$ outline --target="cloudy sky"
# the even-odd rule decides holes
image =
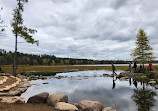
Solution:
[[[39,40],[40,44],[38,46],[25,43],[18,43],[18,51],[26,53],[39,54],[47,54],[54,55],[62,57],[81,58],[93,59],[102,60],[108,59],[117,60],[117,59],[124,60],[131,60],[130,53],[135,46],[134,42],[136,41],[136,35],[141,27],[146,31],[149,36],[151,46],[154,48],[155,56],[158,57],[158,6],[158,0],[29,0],[29,3],[25,4],[23,16],[25,25],[38,31],[34,36],[35,39]],[[16,6],[16,0],[0,0],[0,7],[3,7],[3,11],[1,11],[1,16],[7,26],[5,33],[0,36],[0,48],[9,51],[14,51],[14,36],[11,31],[10,23],[12,19],[13,10]],[[24,40],[19,38],[17,42],[24,42]]]

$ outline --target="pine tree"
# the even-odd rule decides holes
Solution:
[[[153,51],[152,53],[153,48],[149,45],[149,40],[147,34],[143,31],[145,30],[140,29],[137,35],[137,41],[134,43],[136,43],[136,47],[132,53],[131,54],[132,58],[133,56],[134,61],[138,61],[139,63],[143,65],[143,69],[144,67],[144,63],[146,63],[150,61],[152,61],[156,58],[154,57],[153,56]]]
[[[13,30],[12,31],[15,36],[15,48],[14,59],[13,70],[14,76],[16,76],[17,62],[17,38],[20,37],[24,38],[28,44],[29,43],[34,44],[35,42],[38,46],[39,42],[38,41],[32,38],[33,34],[35,34],[37,31],[34,29],[30,29],[24,26],[23,25],[23,21],[24,21],[22,17],[22,13],[24,10],[23,5],[29,1],[27,0],[17,0],[17,7],[12,11],[14,11],[13,16],[13,20],[11,24],[11,25],[13,28]]]

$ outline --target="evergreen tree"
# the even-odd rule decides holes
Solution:
[[[21,37],[25,39],[26,41],[27,42],[32,44],[36,43],[38,46],[38,41],[32,38],[33,34],[35,34],[37,31],[33,29],[30,29],[24,26],[23,27],[23,22],[22,13],[24,10],[23,5],[29,1],[27,0],[17,0],[17,7],[12,11],[14,11],[13,16],[13,20],[11,24],[11,25],[13,28],[13,30],[12,31],[15,36],[15,46],[14,61],[13,70],[14,76],[16,76],[17,62],[17,37]]]
[[[152,61],[156,58],[154,57],[153,56],[153,51],[152,53],[153,48],[149,45],[149,40],[147,34],[143,31],[145,30],[140,29],[137,35],[137,41],[134,43],[136,43],[136,47],[132,53],[131,54],[132,58],[133,56],[134,61],[138,61],[141,65],[142,63],[144,68],[144,63],[147,63],[148,61]]]

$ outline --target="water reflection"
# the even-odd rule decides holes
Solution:
[[[100,70],[102,71],[84,71],[78,72],[62,73],[57,76],[59,76],[63,75],[64,76],[68,76],[67,78],[61,79],[53,79],[55,78],[44,80],[39,80],[31,81],[31,83],[38,83],[38,85],[31,86],[26,92],[21,95],[27,100],[30,97],[36,94],[43,92],[49,92],[50,94],[55,93],[63,93],[69,96],[69,102],[79,103],[82,100],[92,100],[102,102],[105,107],[109,107],[110,106],[114,108],[118,111],[137,111],[137,107],[137,103],[134,100],[136,99],[130,98],[134,95],[140,95],[136,93],[145,85],[139,83],[134,80],[130,79],[126,81],[120,81],[119,79],[108,77],[99,77],[105,73],[112,74],[112,72],[104,70]],[[158,106],[158,102],[155,101],[156,105],[153,109],[153,111],[157,111],[156,107]],[[152,88],[153,87],[147,86],[146,85],[145,89],[151,90]],[[81,76],[81,80],[77,80],[79,75]],[[84,76],[89,76],[88,79],[83,79],[86,77]],[[43,84],[43,82],[47,82],[50,84]],[[147,110],[138,110],[139,111],[149,111]],[[97,74],[97,77],[92,76]],[[146,101],[142,101],[144,102],[148,101],[147,99]],[[149,102],[151,102],[150,100],[149,98]],[[72,78],[70,77],[73,76]],[[143,104],[145,103],[140,103]]]
[[[140,88],[134,89],[134,93],[131,98],[132,98],[132,99],[136,104],[138,108],[136,109],[139,111],[151,111],[151,110],[155,105],[156,99],[153,97],[157,96],[157,93],[154,91],[153,91],[150,89],[144,87],[142,88],[138,89]]]

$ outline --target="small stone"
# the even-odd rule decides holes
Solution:
[[[37,83],[33,83],[30,85],[37,85]]]
[[[147,83],[152,84],[156,84],[156,81],[150,81]]]
[[[26,88],[18,88],[17,91],[21,91],[19,92],[23,93],[28,89]]]
[[[77,80],[82,80],[82,78],[77,78]]]
[[[9,95],[12,96],[20,96],[21,94],[21,92],[17,90],[13,91],[9,91]]]
[[[44,82],[43,84],[48,84],[48,82]]]
[[[158,89],[158,85],[156,85],[155,88]]]
[[[127,80],[129,78],[127,77],[121,77],[120,80],[122,81],[123,80]]]
[[[107,76],[106,77],[110,75],[105,73],[104,72],[103,76]]]

